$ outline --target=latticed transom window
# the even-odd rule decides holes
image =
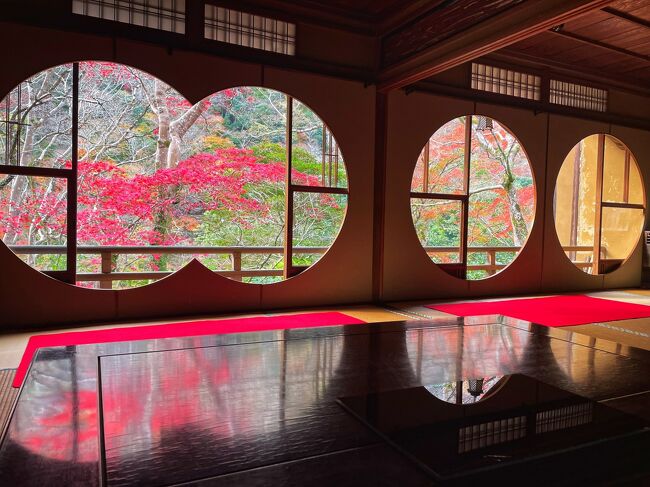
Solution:
[[[562,105],[570,107],[596,111],[603,112],[607,112],[608,94],[607,90],[597,88],[581,84],[551,79],[550,86],[549,101],[554,104]]]
[[[145,27],[181,34],[185,33],[185,0],[72,0],[73,13],[87,16]]]
[[[269,51],[281,54],[294,55],[296,44],[296,24],[236,10],[205,4],[205,38],[241,46]]]
[[[478,63],[472,63],[471,82],[472,89],[533,100],[538,101],[541,99],[541,77],[536,75],[505,68]]]

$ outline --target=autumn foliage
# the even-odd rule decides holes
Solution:
[[[80,62],[77,204],[77,243],[78,247],[123,246],[281,247],[284,243],[286,192],[286,96],[276,91],[249,87],[234,88],[213,94],[193,105],[169,86],[142,71],[114,63]],[[61,178],[0,175],[0,237],[10,246],[66,245],[67,191],[64,169],[70,168],[72,68],[66,64],[31,77],[0,103],[23,128],[0,133],[0,151],[11,165],[61,168]],[[297,246],[327,246],[333,243],[345,213],[346,198],[326,193],[304,192],[295,195],[293,212],[294,242]],[[323,122],[307,107],[294,100],[293,111],[293,142],[291,183],[307,187],[322,185]],[[230,254],[143,254],[113,254],[111,267],[114,272],[175,271],[195,256],[214,271],[233,269]],[[243,269],[283,269],[281,253],[243,256]],[[61,254],[22,254],[23,259],[40,270],[65,269],[65,258]],[[101,262],[98,254],[78,253],[77,272],[99,272]],[[310,265],[319,255],[295,255],[294,265]],[[343,160],[335,170],[339,184],[347,184]],[[145,282],[128,281],[115,284],[127,287]],[[255,278],[250,280],[261,283],[268,278]]]
[[[481,247],[501,247],[520,248],[525,242],[532,226],[535,205],[533,180],[529,163],[517,139],[493,119],[487,127],[479,127],[480,117],[474,116],[455,119],[446,124],[432,135],[419,157],[410,187],[413,192],[429,194],[430,198],[411,198],[413,220],[420,240],[425,247],[443,247],[448,250],[431,250],[429,254],[435,263],[457,263],[460,259],[462,216],[462,204],[454,195],[468,195],[468,222],[467,245],[470,250],[468,256],[468,265],[485,265],[489,263],[488,254],[481,251]],[[505,251],[496,253],[496,264],[506,265],[514,259],[517,251]],[[469,189],[464,189],[466,150],[470,150],[469,159]],[[490,275],[485,270],[468,272],[468,278],[482,278]],[[466,123],[470,123],[470,143],[466,146]]]

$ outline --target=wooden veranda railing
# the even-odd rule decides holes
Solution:
[[[236,280],[253,277],[282,277],[283,269],[242,269],[242,256],[251,254],[264,255],[283,255],[284,247],[235,246],[231,247],[184,246],[78,246],[77,255],[99,255],[101,262],[101,272],[81,272],[76,274],[76,282],[98,282],[101,289],[111,289],[113,281],[146,280],[157,280],[170,275],[173,271],[140,271],[118,272],[114,270],[114,257],[122,255],[230,255],[231,269],[216,271],[220,274]],[[468,264],[467,271],[486,271],[490,276],[507,266],[497,262],[497,253],[519,252],[520,247],[481,246],[468,248],[468,254],[482,254],[487,257],[487,264]],[[10,246],[11,251],[19,255],[66,255],[66,246],[50,245],[52,246]],[[293,247],[293,255],[323,255],[329,247]],[[458,253],[458,248],[450,247],[424,247],[429,256]],[[593,246],[569,246],[562,248],[566,252],[593,252]],[[587,269],[593,265],[589,262],[573,262],[576,266]]]
[[[170,275],[173,271],[141,271],[116,272],[113,268],[113,257],[120,255],[230,255],[231,269],[216,271],[220,274],[236,280],[241,280],[248,277],[277,277],[283,275],[283,269],[242,269],[242,256],[251,254],[282,255],[285,247],[262,247],[254,246],[250,247],[242,246],[230,247],[196,246],[78,246],[77,255],[98,255],[101,260],[101,272],[79,272],[76,276],[77,282],[99,282],[101,289],[110,289],[112,281],[137,280],[157,280]],[[19,255],[49,255],[66,254],[66,246],[10,246],[11,251]],[[329,247],[293,247],[293,255],[313,255],[324,254]]]
[[[486,271],[490,277],[507,266],[509,264],[497,264],[497,253],[519,252],[522,247],[490,246],[478,246],[476,247],[468,247],[467,251],[468,255],[468,260],[470,260],[470,255],[481,254],[487,257],[487,264],[467,264],[467,271]],[[459,247],[424,247],[430,257],[434,254],[459,254]],[[562,249],[567,253],[574,254],[578,252],[587,252],[593,254],[594,246],[566,246]],[[592,267],[593,256],[589,262],[585,262],[575,261],[575,256],[572,260],[573,264],[582,269],[588,269]],[[601,249],[601,257],[606,258],[606,250],[603,246]]]

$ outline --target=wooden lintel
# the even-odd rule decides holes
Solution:
[[[416,83],[413,87],[413,91],[429,93],[476,102],[504,106],[508,106],[519,109],[530,110],[536,113],[546,113],[617,125],[650,131],[650,122],[644,118],[640,118],[629,115],[609,112],[606,113],[580,109],[554,104],[547,101],[534,101],[461,87],[439,84],[427,81]]]
[[[383,93],[409,85],[530,37],[610,4],[613,0],[537,0],[533,2],[525,2],[512,8],[503,14],[495,16],[469,29],[458,33],[449,39],[403,61],[383,69],[379,75],[378,89]]]

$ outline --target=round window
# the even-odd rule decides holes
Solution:
[[[474,280],[491,277],[502,270],[514,260],[524,245],[532,227],[535,209],[535,190],[530,164],[520,143],[506,128],[495,120],[485,116],[467,115],[450,121],[437,130],[426,143],[418,159],[411,184],[411,209],[414,226],[421,243],[432,261],[453,276]]]
[[[271,283],[296,275],[317,261],[331,247],[342,225],[347,207],[347,175],[342,154],[330,129],[310,108],[287,94],[261,87],[239,87],[220,91],[193,105],[164,82],[140,70],[115,63],[81,62],[51,68],[24,81],[1,101],[0,164],[13,167],[0,173],[0,236],[6,245],[34,268],[66,281],[87,287],[116,289],[140,286],[166,276],[197,258],[210,269],[232,279],[250,283]]]
[[[559,240],[566,255],[577,267],[589,274],[602,274],[618,269],[630,255],[639,241],[645,218],[645,193],[641,176],[636,160],[628,148],[619,140],[607,134],[595,134],[582,139],[567,155],[559,172],[555,188],[554,209],[555,226]]]

